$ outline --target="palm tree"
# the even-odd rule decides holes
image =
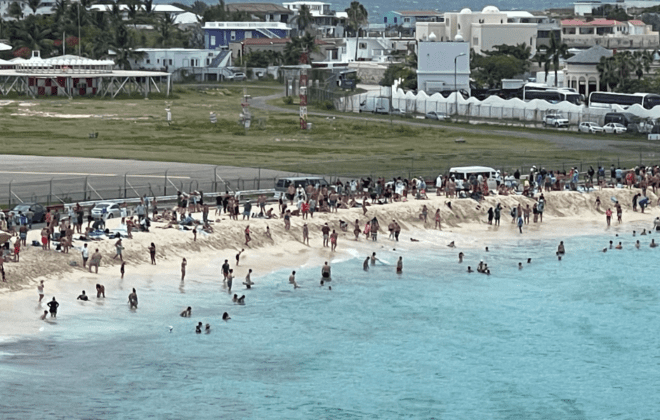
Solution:
[[[45,53],[50,49],[52,42],[49,38],[51,34],[51,29],[47,27],[43,27],[36,22],[35,19],[25,19],[18,22],[15,27],[15,32],[13,38],[13,43],[15,47],[25,47],[34,50],[39,50]]]
[[[37,9],[41,6],[41,0],[28,0],[27,3],[28,7],[32,10],[33,14],[36,14]]]
[[[123,22],[115,25],[114,36],[109,46],[109,47],[115,51],[116,55],[116,64],[123,69],[131,69],[130,59],[136,59],[141,57],[145,53],[135,50],[135,37],[130,34]]]
[[[283,56],[284,64],[289,65],[295,65],[300,63],[303,52],[308,53],[308,57],[313,52],[318,52],[318,47],[315,42],[315,38],[312,34],[307,34],[302,37],[292,37],[290,42],[285,45]],[[310,59],[308,64],[312,64]]]
[[[548,46],[543,46],[538,49],[542,50],[546,61],[543,66],[547,65],[552,64],[555,76],[554,85],[556,88],[558,80],[558,75],[559,63],[560,59],[565,59],[569,58],[573,55],[568,52],[568,47],[566,43],[561,43],[555,36],[554,32],[551,32],[550,42]]]
[[[297,20],[297,24],[299,33],[305,32],[314,22],[314,19],[308,6],[303,4],[300,8],[298,14],[296,18]]]
[[[9,6],[7,13],[9,17],[11,17],[17,20],[21,19],[23,15],[23,12],[21,6],[18,2],[12,2]]]
[[[173,15],[169,13],[165,13],[158,21],[157,26],[158,37],[158,41],[162,47],[170,46],[169,45],[177,29],[174,23],[174,19]]]
[[[605,86],[605,90],[611,90],[618,85],[619,81],[619,71],[616,64],[614,57],[601,57],[599,64],[597,65],[597,69],[599,73],[600,82],[601,86]]]
[[[143,0],[142,3],[143,9],[145,14],[150,15],[153,11],[153,0]]]
[[[547,58],[546,54],[542,53],[539,51],[533,58],[533,60],[537,63],[540,68],[542,67],[544,71],[545,75],[544,76],[544,83],[547,83],[547,78],[549,71],[550,66],[550,62]]]
[[[349,25],[355,30],[356,37],[355,54],[355,61],[357,61],[358,55],[358,47],[359,33],[360,27],[368,21],[368,13],[365,7],[357,1],[352,1],[349,8],[345,9],[346,14],[347,12]]]

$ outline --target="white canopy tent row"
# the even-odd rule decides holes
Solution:
[[[386,96],[376,90],[337,101],[335,105],[338,110],[348,112],[359,112],[361,103],[368,102],[370,97],[386,97],[390,99],[392,109],[412,114],[423,115],[431,111],[464,117],[479,119],[507,119],[528,122],[537,122],[541,123],[546,115],[559,113],[573,124],[578,124],[583,121],[591,121],[598,122],[603,120],[606,113],[611,112],[628,112],[644,120],[653,119],[660,119],[660,105],[647,110],[640,105],[634,105],[625,109],[614,104],[611,108],[590,108],[584,105],[576,105],[566,101],[554,103],[539,99],[535,99],[527,102],[517,98],[506,100],[496,96],[491,96],[482,101],[472,97],[466,98],[453,92],[444,98],[439,92],[429,96],[426,92],[421,91],[416,94],[411,91],[405,92],[395,84],[392,88],[391,94],[388,88]]]

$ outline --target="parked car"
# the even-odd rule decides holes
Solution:
[[[12,211],[16,215],[20,212],[26,216],[32,213],[31,223],[39,223],[45,220],[46,209],[41,205],[37,203],[21,203],[23,204],[16,205]]]
[[[91,214],[94,219],[99,219],[103,218],[104,214],[106,219],[108,219],[121,216],[121,210],[119,204],[111,202],[99,202],[91,209]]]
[[[428,119],[432,119],[442,121],[446,121],[450,120],[450,117],[444,113],[436,112],[437,111],[432,111],[425,114],[425,118]]]
[[[580,122],[578,129],[580,132],[591,133],[601,133],[604,131],[603,128],[592,122],[582,122],[581,124]]]
[[[559,114],[549,114],[544,117],[543,122],[544,126],[548,125],[556,127],[568,127],[569,125],[569,120],[565,118],[564,118]]]
[[[627,132],[627,128],[621,124],[617,123],[609,123],[603,126],[603,128],[606,133],[614,134],[618,134]]]
[[[242,81],[246,79],[246,77],[245,73],[241,72],[236,72],[228,70],[226,71],[229,73],[224,74],[224,78],[225,80],[234,81]]]
[[[391,114],[393,115],[406,116],[407,114],[404,108],[394,108],[391,110]]]

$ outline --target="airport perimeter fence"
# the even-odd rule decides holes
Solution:
[[[322,175],[329,183],[369,177],[373,179],[380,177],[388,179],[400,177],[410,179],[418,176],[432,181],[440,174],[448,173],[451,167],[480,165],[495,168],[503,173],[513,173],[517,168],[522,175],[527,175],[532,166],[555,171],[567,171],[576,166],[583,175],[591,166],[595,169],[603,165],[609,177],[610,166],[630,168],[640,165],[660,164],[660,153],[645,152],[638,155],[633,153],[613,159],[598,159],[538,159],[540,151],[529,151],[529,159],[522,155],[511,157],[499,153],[491,156],[489,152],[483,155],[427,154],[393,156],[376,156],[367,158],[344,160],[305,161],[289,164],[282,164],[280,169],[248,168],[221,169],[211,167],[207,170],[170,170],[158,173],[93,174],[27,182],[16,175],[11,179],[0,181],[0,206],[12,209],[17,204],[33,202],[49,205],[93,201],[129,199],[137,199],[145,195],[159,197],[176,195],[177,191],[210,193],[248,191],[274,189],[278,178],[287,176]]]

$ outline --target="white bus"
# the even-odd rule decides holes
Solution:
[[[549,87],[544,85],[528,83],[522,89],[522,100],[527,101],[535,99],[541,99],[551,103],[558,103],[564,101],[572,103],[576,105],[581,105],[582,101],[581,95],[576,92],[575,89],[569,88],[559,88]]]
[[[592,92],[589,97],[589,101],[588,106],[591,108],[612,108],[612,105],[618,105],[624,109],[626,109],[635,104],[639,104],[644,108],[649,110],[658,105],[660,105],[660,95],[647,93],[638,93],[628,94],[605,92]]]

